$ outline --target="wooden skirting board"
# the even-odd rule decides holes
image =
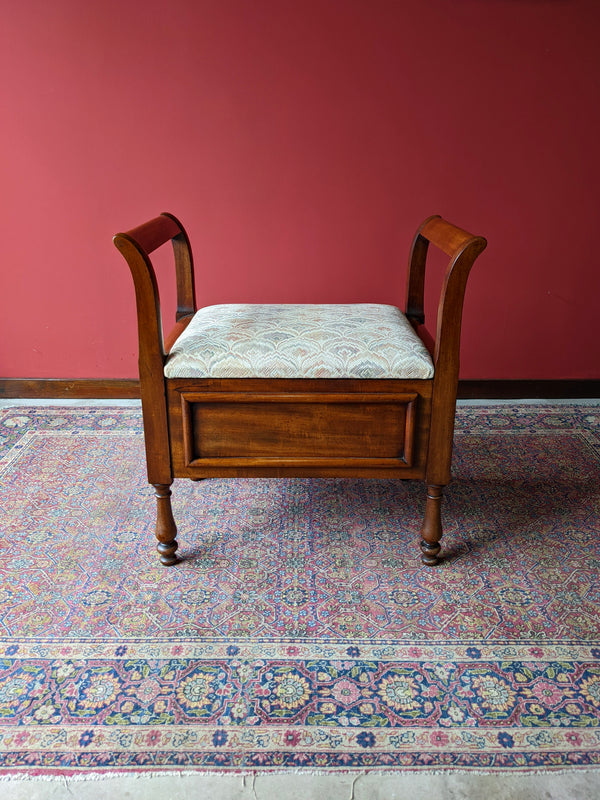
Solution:
[[[459,382],[458,399],[567,399],[600,398],[600,379],[574,379],[566,380],[557,379],[553,380],[465,380]]]
[[[135,399],[140,397],[139,381],[134,379],[35,379],[5,378],[0,380],[0,398],[23,399]],[[458,395],[459,399],[531,399],[600,398],[600,379],[562,380],[468,380],[460,381]]]
[[[5,378],[0,380],[0,398],[39,399],[135,399],[140,397],[139,381],[134,379],[33,379]]]

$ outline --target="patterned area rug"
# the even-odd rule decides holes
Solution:
[[[343,770],[479,769],[513,770],[595,766],[600,763],[600,593],[598,545],[600,526],[600,406],[462,408],[458,413],[453,483],[445,495],[444,563],[433,569],[422,566],[416,556],[425,489],[411,482],[352,480],[215,480],[174,483],[174,511],[179,522],[182,562],[171,569],[159,566],[153,537],[154,501],[145,478],[141,416],[137,409],[20,408],[0,410],[0,528],[2,532],[0,658],[0,771],[4,773],[78,773],[158,770],[259,771],[272,769]]]

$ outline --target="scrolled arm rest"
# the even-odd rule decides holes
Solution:
[[[436,215],[426,219],[420,227],[414,239],[410,254],[406,306],[406,314],[416,329],[421,330],[425,322],[424,305],[424,290],[427,254],[430,242],[450,257],[439,300],[435,343],[432,348],[435,367],[444,370],[451,369],[458,372],[458,353],[464,296],[467,280],[473,263],[488,244],[484,238],[470,233]]]
[[[433,485],[444,485],[450,480],[451,472],[452,442],[460,360],[460,340],[463,304],[467,280],[473,263],[488,244],[483,237],[475,236],[437,216],[426,219],[417,232],[411,250],[407,291],[406,314],[432,354],[434,365],[434,375],[429,445],[429,454],[435,454],[428,465],[427,482]],[[445,273],[438,306],[435,342],[424,327],[424,294],[425,272],[428,249],[430,242],[450,257]]]
[[[154,371],[164,363],[165,351],[158,285],[150,254],[170,240],[174,251],[177,288],[177,322],[194,314],[196,309],[192,253],[187,233],[177,218],[170,214],[164,213],[126,232],[116,234],[113,238],[114,244],[124,257],[131,271],[136,293],[140,362],[140,370]]]
[[[435,342],[434,362],[436,369],[450,369],[456,373],[454,377],[458,381],[459,359],[459,352],[463,307],[467,280],[474,262],[487,246],[487,242],[483,237],[468,235],[467,239],[462,240],[456,249],[446,271],[438,307],[437,324]]]
[[[182,228],[176,219],[170,215],[162,214],[124,233],[117,234],[114,238],[115,245],[121,250],[119,243],[123,237],[133,242],[139,251],[148,255],[166,242],[174,238],[182,232]]]
[[[419,229],[418,235],[429,241],[448,255],[453,258],[473,239],[483,237],[474,237],[472,234],[440,217],[439,215],[434,215],[426,220]]]

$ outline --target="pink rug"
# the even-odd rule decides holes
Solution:
[[[343,770],[477,769],[518,770],[592,766],[600,764],[600,593],[598,543],[600,527],[600,407],[513,407],[459,409],[453,482],[444,502],[444,562],[434,569],[422,566],[416,557],[424,487],[405,482],[344,480],[215,480],[174,483],[174,510],[179,523],[181,563],[169,569],[158,564],[153,534],[154,500],[146,482],[140,412],[135,409],[0,409],[0,528],[2,532],[0,656],[0,773],[74,773],[160,770],[261,771],[270,769]]]

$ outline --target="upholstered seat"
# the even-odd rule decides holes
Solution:
[[[402,312],[394,306],[378,304],[345,304],[327,305],[227,304],[205,307],[198,311],[183,333],[174,344],[166,361],[164,372],[167,378],[284,378],[431,379],[434,373],[433,363],[426,348]]]

